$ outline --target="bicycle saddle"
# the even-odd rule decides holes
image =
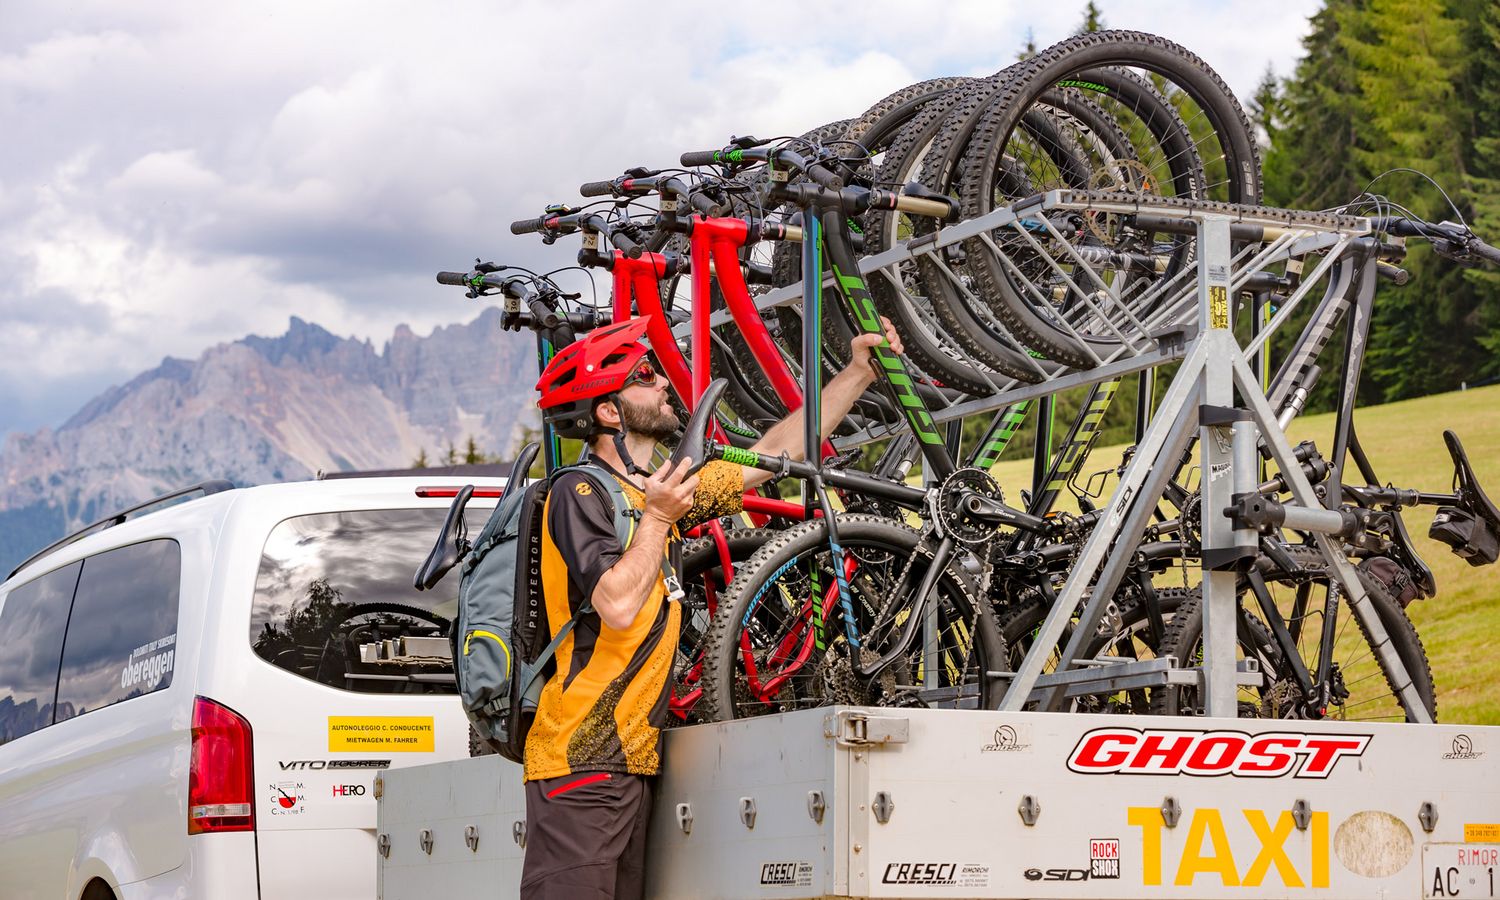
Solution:
[[[431,589],[452,569],[459,564],[471,549],[463,516],[465,509],[475,490],[474,485],[465,485],[459,492],[450,506],[434,547],[415,575],[413,585],[419,591]],[[510,470],[506,485],[497,501],[497,509],[515,491],[521,488],[540,448],[540,443],[532,442],[522,448]]]
[[[1455,493],[1459,495],[1461,503],[1471,512],[1480,516],[1490,523],[1491,527],[1500,528],[1500,511],[1482,489],[1465,451],[1457,435],[1452,430],[1444,430],[1444,439],[1454,463],[1455,471],[1454,477]]]
[[[435,544],[414,576],[413,587],[419,591],[431,589],[458,563],[469,550],[463,517],[464,509],[474,493],[475,486],[469,483],[460,489],[449,509]]]
[[[670,465],[677,466],[683,459],[691,458],[694,464],[684,477],[692,475],[706,463],[711,446],[707,436],[714,409],[727,386],[727,380],[720,378],[709,383],[684,427],[682,437],[669,459]]]

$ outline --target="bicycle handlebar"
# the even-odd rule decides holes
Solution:
[[[549,216],[545,215],[532,219],[513,221],[508,228],[513,235],[521,235],[539,232],[545,227],[545,223]]]
[[[797,152],[785,148],[747,147],[732,146],[717,150],[684,152],[680,158],[681,164],[686,167],[713,165],[732,165],[746,163],[765,162],[784,167],[807,178],[822,187],[837,190],[843,187],[842,178],[822,165],[820,160],[810,161]]]
[[[611,227],[609,231],[609,239],[614,246],[632,259],[636,259],[640,257],[644,249],[623,227]]]
[[[590,197],[607,196],[613,194],[615,190],[615,183],[611,180],[597,181],[586,183],[580,186],[579,193],[585,197]]]
[[[684,167],[698,167],[716,164],[721,161],[720,156],[723,151],[712,150],[710,151],[690,151],[682,153],[680,157],[680,164]]]
[[[468,283],[468,275],[465,273],[446,271],[441,271],[436,274],[436,279],[439,284],[455,286],[466,286]]]
[[[1374,217],[1370,220],[1374,229],[1399,237],[1415,237],[1425,239],[1432,243],[1435,252],[1446,257],[1456,257],[1460,263],[1471,257],[1500,265],[1500,249],[1486,243],[1465,226],[1450,222],[1433,223],[1405,217]]]

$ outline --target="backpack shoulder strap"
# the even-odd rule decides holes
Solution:
[[[586,462],[580,462],[557,471],[580,471],[603,487],[611,498],[615,511],[615,527],[622,549],[629,547],[633,539],[636,524],[642,514],[630,504],[616,478],[602,467]],[[676,600],[683,596],[682,586],[665,555],[661,565],[661,572],[671,599]],[[579,614],[593,611],[591,604],[585,603]]]
[[[604,488],[609,495],[614,506],[616,531],[622,548],[627,548],[632,540],[639,514],[629,502],[616,478],[600,467],[589,463],[578,463],[566,469],[582,472]]]

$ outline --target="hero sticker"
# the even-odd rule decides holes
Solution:
[[[132,651],[122,669],[120,680],[121,689],[127,690],[140,686],[144,692],[152,691],[172,672],[175,659],[175,632],[138,647]]]

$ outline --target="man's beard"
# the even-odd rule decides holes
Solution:
[[[660,443],[672,438],[680,428],[681,424],[675,412],[668,406],[664,411],[659,404],[648,404],[636,405],[621,397],[621,413],[623,425],[628,433],[648,437]]]

